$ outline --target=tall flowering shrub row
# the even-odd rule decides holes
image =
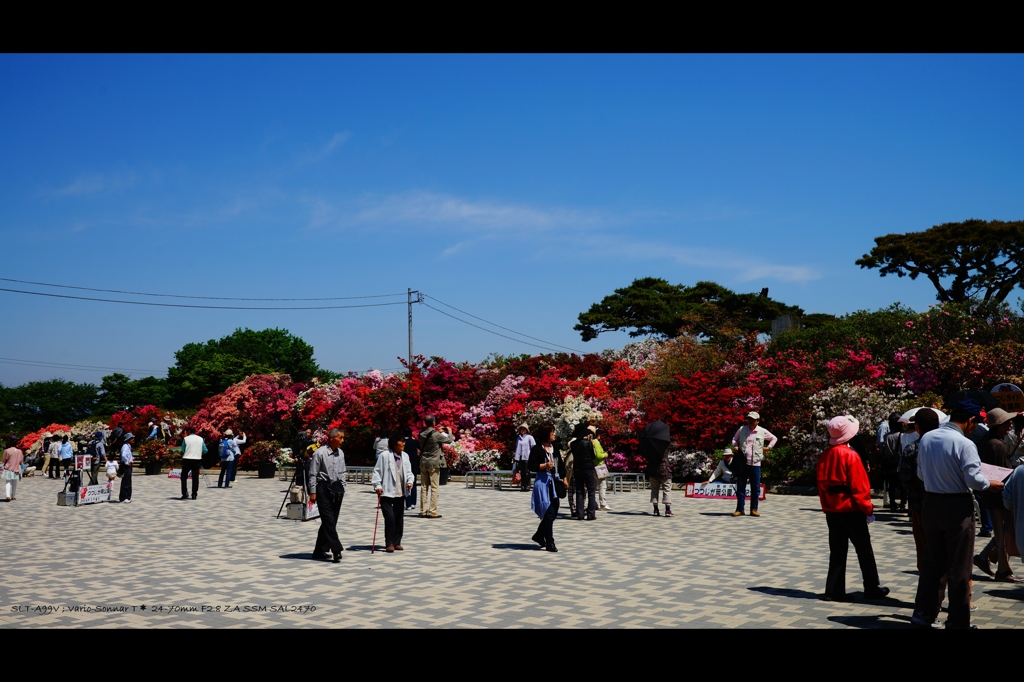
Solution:
[[[273,439],[277,430],[282,428],[287,429],[293,412],[299,386],[293,383],[287,374],[267,374],[263,375],[253,375],[230,387],[223,393],[204,400],[195,416],[189,422],[204,439],[213,440],[220,439],[229,427],[236,433],[243,432],[254,441]]]
[[[38,453],[42,445],[44,438],[44,434],[49,433],[54,436],[71,435],[72,426],[54,423],[26,435],[19,442],[17,447],[27,454],[34,454]]]

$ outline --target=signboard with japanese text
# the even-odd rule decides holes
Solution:
[[[80,487],[76,501],[77,506],[109,501],[111,497],[112,487],[112,483],[109,481],[104,484]]]
[[[92,455],[74,455],[74,468],[80,470],[90,469],[92,462]]]
[[[709,484],[690,482],[686,484],[685,497],[700,499],[729,499],[736,500],[736,484],[716,482]],[[766,500],[766,485],[761,483],[758,500]],[[750,499],[750,487],[748,483],[745,489],[747,499]]]
[[[999,403],[1001,408],[1009,412],[1024,412],[1024,391],[1015,385],[1007,383],[1002,383],[994,387],[991,392]]]
[[[168,479],[181,479],[181,468],[177,469],[171,468],[168,473]]]

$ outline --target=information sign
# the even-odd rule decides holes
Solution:
[[[1001,408],[1009,412],[1020,412],[1024,411],[1024,391],[1016,385],[1008,383],[1002,383],[994,387],[991,392],[999,403]]]
[[[105,502],[110,500],[112,489],[112,483],[109,481],[104,484],[80,487],[76,501],[76,505],[79,506],[101,502]]]
[[[175,469],[171,468],[168,473],[168,479],[181,479],[181,469]]]

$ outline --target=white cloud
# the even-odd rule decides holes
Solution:
[[[123,190],[135,184],[136,180],[135,174],[131,172],[125,173],[105,174],[99,173],[80,176],[66,186],[47,192],[53,196],[62,197],[84,196],[104,192],[109,192]]]
[[[371,225],[423,224],[460,229],[485,230],[496,232],[532,232],[571,227],[579,228],[599,226],[605,221],[600,213],[558,208],[550,209],[484,200],[469,200],[453,196],[420,191],[387,196],[379,199],[367,199],[349,216],[346,222]]]
[[[321,151],[320,156],[323,157],[333,152],[336,147],[345,143],[351,137],[351,133],[347,131],[344,132],[336,133],[328,143],[324,147]]]

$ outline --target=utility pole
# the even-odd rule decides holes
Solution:
[[[411,368],[413,356],[413,321],[412,304],[422,302],[422,293],[415,291],[408,287],[407,292],[408,320],[408,362]],[[416,299],[412,298],[415,293]]]

